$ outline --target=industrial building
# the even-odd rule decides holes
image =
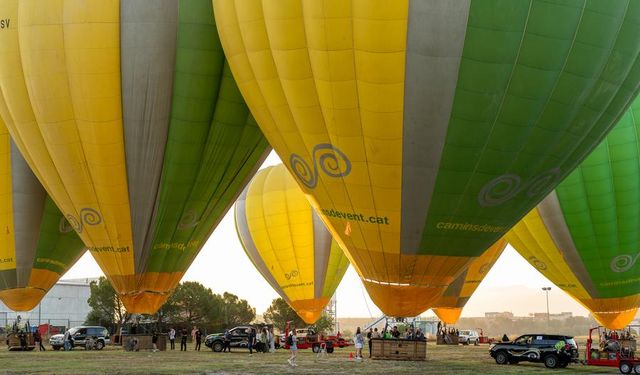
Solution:
[[[13,324],[19,314],[21,317],[22,321],[29,320],[30,325],[34,326],[42,324],[49,324],[53,326],[66,327],[71,327],[84,324],[86,317],[90,310],[90,308],[87,301],[90,295],[90,282],[98,279],[91,278],[87,279],[78,279],[62,280],[57,283],[42,300],[40,304],[32,310],[27,312],[14,312],[0,301],[0,327],[5,327],[9,324]]]

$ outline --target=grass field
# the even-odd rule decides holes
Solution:
[[[309,350],[299,351],[298,367],[292,368],[287,365],[288,352],[280,350],[272,354],[255,354],[250,357],[247,350],[237,350],[233,353],[214,353],[204,346],[201,352],[190,350],[186,352],[175,351],[159,352],[124,352],[118,347],[109,347],[101,351],[85,351],[79,348],[69,352],[47,350],[43,352],[10,352],[5,348],[0,349],[0,374],[184,374],[315,374],[399,374],[403,375],[424,374],[525,374],[547,373],[552,374],[570,374],[619,373],[617,369],[570,365],[568,369],[548,370],[541,364],[497,365],[489,355],[487,345],[473,346],[437,346],[433,343],[428,343],[427,362],[414,362],[366,360],[360,362],[349,360],[349,353],[353,351],[353,347],[341,349],[326,357],[319,359]]]

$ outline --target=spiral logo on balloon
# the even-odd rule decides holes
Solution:
[[[534,256],[530,256],[529,258],[529,262],[537,269],[541,271],[543,271],[547,269],[547,265],[536,257]]]
[[[99,212],[96,210],[92,208],[83,208],[80,212],[80,216],[81,218],[83,223],[88,225],[93,226],[100,224],[102,222],[102,218]]]
[[[526,191],[526,195],[530,198],[537,196],[543,193],[559,179],[561,170],[558,168],[554,168],[543,172],[523,184],[521,177],[515,174],[505,174],[497,177],[485,184],[478,194],[478,202],[480,206],[487,207],[498,206],[510,200],[521,193]]]
[[[312,151],[313,166],[310,166],[299,154],[292,153],[289,160],[290,167],[296,177],[306,186],[311,189],[317,186],[319,174],[320,171],[330,177],[338,178],[348,176],[351,170],[351,162],[345,154],[333,145],[326,143],[315,145]]]
[[[196,211],[192,209],[185,211],[178,224],[178,229],[184,229],[191,228],[195,227],[198,223]]]
[[[613,272],[620,273],[628,271],[635,266],[636,262],[640,257],[640,252],[634,256],[627,254],[625,254],[614,257],[610,263],[610,268]]]
[[[300,273],[296,270],[293,270],[289,273],[285,273],[285,277],[288,281],[289,280],[298,276],[299,274]]]

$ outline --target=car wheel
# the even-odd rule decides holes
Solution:
[[[620,373],[625,374],[630,374],[633,368],[631,364],[627,362],[622,362],[621,364],[620,362],[619,369]]]
[[[313,354],[314,353],[319,353],[320,351],[320,345],[318,344],[314,344],[312,347]]]
[[[637,374],[640,374],[640,364],[636,364],[634,368],[634,372]]]
[[[507,364],[509,361],[508,354],[504,351],[500,351],[496,353],[495,360],[497,364],[502,365]]]
[[[104,348],[105,344],[104,342],[100,340],[96,344],[96,349],[98,350],[102,350]]]
[[[212,346],[211,345],[212,351],[217,352],[222,352],[222,351],[224,347],[223,343],[219,342],[214,342]]]
[[[555,354],[551,354],[544,357],[544,363],[547,368],[556,368],[558,365],[558,358]]]
[[[325,350],[327,350],[327,353],[332,353],[334,352],[334,348],[333,347],[329,347]]]

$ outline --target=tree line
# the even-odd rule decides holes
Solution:
[[[194,326],[198,326],[207,333],[222,332],[227,329],[240,325],[252,323],[256,320],[256,309],[245,300],[231,293],[214,294],[212,290],[197,282],[188,281],[180,283],[166,303],[154,315],[143,315],[133,316],[126,311],[120,299],[109,281],[105,277],[100,277],[97,281],[90,282],[90,296],[88,300],[90,311],[84,324],[105,326],[112,332],[119,332],[121,326],[138,325],[141,331],[156,330],[160,332],[166,332],[171,327],[177,330],[184,328],[189,330]],[[277,329],[283,331],[287,321],[299,328],[308,326],[282,298],[276,298],[263,315],[264,323],[272,324]],[[334,324],[333,318],[324,314],[315,325],[316,330],[322,332],[331,331]]]

